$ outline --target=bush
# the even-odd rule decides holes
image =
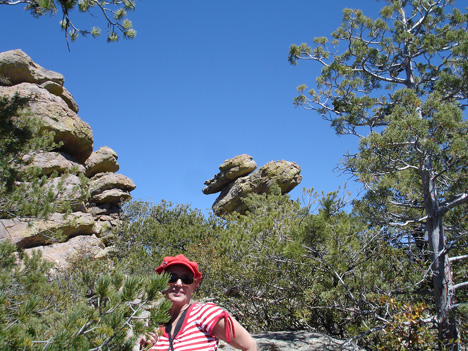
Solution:
[[[0,349],[9,350],[91,350],[95,349],[114,350],[131,350],[135,344],[137,336],[161,323],[168,320],[167,311],[169,307],[166,303],[154,304],[151,310],[151,322],[147,328],[141,318],[143,310],[162,297],[159,292],[167,287],[167,277],[154,275],[150,278],[134,276],[125,276],[113,268],[108,262],[94,261],[83,254],[73,260],[69,269],[63,270],[54,269],[51,264],[42,260],[40,253],[36,251],[30,256],[17,253],[15,247],[7,242],[0,242],[0,281],[2,288],[0,299]]]

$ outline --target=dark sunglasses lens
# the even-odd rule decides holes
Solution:
[[[169,283],[176,283],[179,278],[176,274],[171,274],[169,281]]]
[[[172,273],[169,280],[169,283],[176,283],[180,278],[182,282],[182,283],[186,285],[190,285],[193,283],[194,279],[193,277],[184,275],[185,276],[180,277],[176,274]]]
[[[194,280],[193,277],[187,276],[183,276],[181,279],[183,284],[190,285],[192,284]]]

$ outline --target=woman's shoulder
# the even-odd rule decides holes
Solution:
[[[210,302],[206,303],[204,303],[196,302],[192,304],[192,310],[200,310],[213,309],[222,308],[215,304]]]
[[[217,305],[213,303],[197,303],[192,303],[191,314],[210,314],[224,311],[222,308]]]

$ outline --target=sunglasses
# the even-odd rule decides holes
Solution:
[[[176,275],[178,274],[172,273],[170,275],[169,284],[175,284],[180,279],[183,285],[189,285],[193,284],[194,280],[194,278],[195,277],[186,275],[180,276]]]

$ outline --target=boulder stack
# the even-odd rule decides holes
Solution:
[[[219,166],[220,172],[211,179],[205,182],[206,187],[202,190],[204,194],[210,194],[221,192],[212,207],[215,214],[221,217],[229,213],[235,212],[243,214],[248,210],[245,200],[249,194],[254,193],[258,194],[269,193],[273,184],[278,185],[283,194],[288,193],[298,185],[302,181],[301,169],[296,163],[282,160],[269,162],[255,171],[257,165],[251,156],[244,154],[227,160]]]
[[[46,69],[33,62],[31,58],[20,49],[0,53],[0,95],[11,96],[29,97],[29,110],[32,117],[40,119],[42,128],[55,133],[55,142],[62,144],[59,150],[24,156],[28,167],[39,167],[43,176],[58,175],[49,179],[52,190],[56,182],[66,185],[56,197],[57,201],[71,201],[72,213],[54,213],[47,219],[20,218],[0,220],[0,240],[9,240],[26,250],[39,249],[43,251],[43,257],[59,264],[66,264],[67,257],[75,252],[85,250],[99,255],[103,248],[105,240],[111,233],[111,229],[118,224],[122,203],[131,198],[130,192],[135,189],[135,184],[126,176],[116,173],[119,169],[117,154],[110,148],[104,146],[93,152],[93,135],[90,126],[77,115],[79,109],[71,94],[65,88],[63,75]],[[61,242],[51,242],[51,233],[60,233]],[[84,193],[89,194],[86,201],[72,201],[75,199],[82,199]]]

